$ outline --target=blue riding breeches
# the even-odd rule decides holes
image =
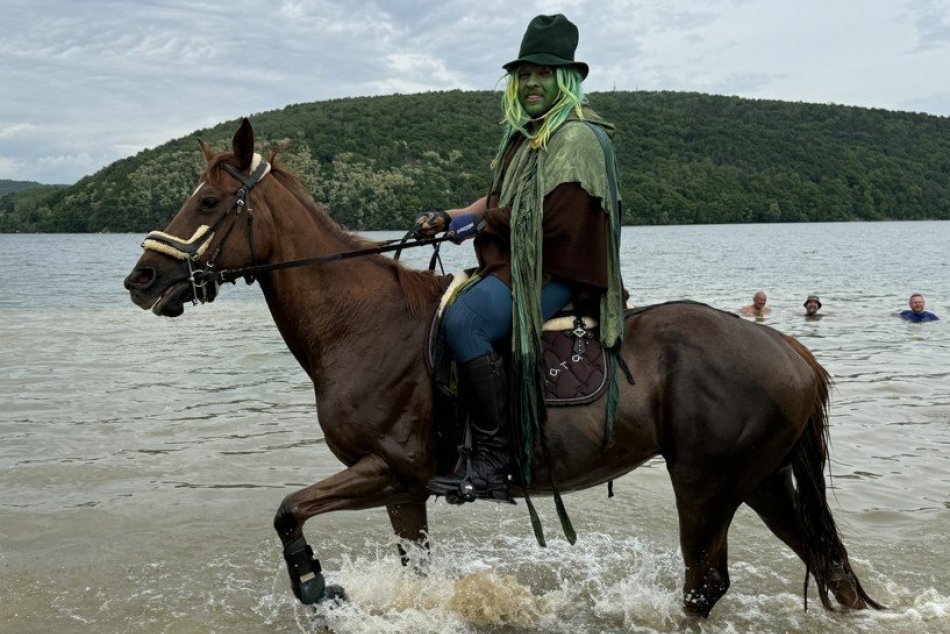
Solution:
[[[465,290],[459,298],[447,309],[443,324],[448,342],[458,362],[463,363],[489,353],[494,345],[509,337],[512,329],[512,291],[499,279],[492,275],[480,280]],[[546,321],[571,301],[572,291],[569,283],[555,278],[544,286],[541,293],[542,314]]]

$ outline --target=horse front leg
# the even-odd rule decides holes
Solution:
[[[423,500],[403,503],[389,504],[387,508],[391,524],[396,535],[403,540],[410,542],[419,548],[423,555],[421,563],[427,558],[429,549],[426,502]],[[409,552],[401,542],[397,547],[402,565],[407,566],[413,562]],[[417,566],[415,571],[422,573],[421,566]]]
[[[350,467],[324,480],[286,496],[275,515],[274,526],[284,546],[284,557],[287,564],[292,589],[296,597],[304,604],[313,604],[331,595],[342,598],[342,588],[327,589],[319,561],[315,557],[303,534],[303,525],[309,518],[322,513],[339,510],[358,510],[405,502],[418,497],[407,490],[386,462],[374,455],[365,457]]]

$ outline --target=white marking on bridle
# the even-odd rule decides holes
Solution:
[[[150,232],[142,244],[144,250],[153,250],[181,260],[189,260],[195,257],[201,258],[213,239],[214,233],[208,225],[201,225],[187,241],[170,234],[159,231]],[[180,249],[175,245],[190,246],[202,239],[202,243],[194,255]]]
[[[198,192],[205,184],[202,180],[198,185],[193,192],[190,197],[194,197]]]
[[[251,165],[248,171],[249,174],[253,174],[263,160],[260,154],[254,152],[252,159]],[[265,162],[266,168],[265,170],[258,180],[258,183],[265,176],[269,173],[271,168],[270,164]]]

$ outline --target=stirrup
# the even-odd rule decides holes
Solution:
[[[471,478],[460,478],[451,475],[436,477],[429,481],[427,489],[431,494],[444,496],[448,504],[459,505],[477,500],[487,500],[515,504],[514,500],[511,496],[507,482],[486,484],[486,487],[478,487]]]
[[[490,481],[477,475],[472,468],[470,456],[466,453],[464,457],[464,469],[450,475],[438,476],[428,482],[427,489],[431,494],[444,496],[448,504],[459,505],[479,499],[490,500],[500,502],[515,503],[510,494],[508,483],[510,477],[504,476],[498,481]],[[484,482],[484,486],[477,486],[476,481]]]
[[[431,494],[444,496],[449,504],[460,505],[466,502],[472,502],[476,499],[474,495],[474,487],[471,481],[473,470],[471,466],[471,450],[468,426],[466,424],[466,435],[465,442],[458,447],[459,457],[451,474],[444,476],[436,476],[427,483],[427,489]]]
[[[474,487],[471,481],[466,478],[458,479],[457,477],[449,475],[450,476],[439,476],[429,481],[427,485],[427,490],[432,494],[439,496],[444,496],[448,504],[458,505],[475,501]]]

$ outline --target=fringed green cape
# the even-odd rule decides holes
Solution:
[[[601,297],[599,339],[612,361],[609,368],[611,377],[605,425],[605,449],[610,436],[618,395],[615,370],[623,329],[623,289],[619,265],[620,199],[614,153],[606,133],[613,128],[590,109],[585,109],[583,119],[571,117],[552,134],[545,149],[532,149],[526,141],[516,151],[503,175],[499,207],[511,207],[511,270],[513,301],[511,422],[518,427],[521,442],[516,452],[529,509],[539,543],[545,544],[540,524],[527,492],[531,484],[531,465],[536,433],[540,440],[544,457],[550,463],[545,431],[541,342],[542,230],[544,197],[563,183],[578,183],[589,195],[602,201],[602,210],[609,219],[606,243],[600,246],[608,252],[608,287]],[[551,476],[557,510],[567,537],[572,544],[577,538],[561,501],[552,464]],[[492,190],[496,191],[503,167],[499,155]]]

